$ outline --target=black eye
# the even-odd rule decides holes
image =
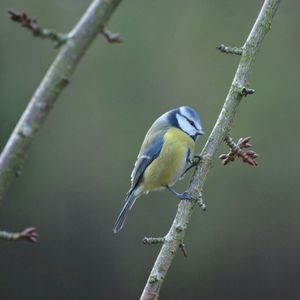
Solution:
[[[195,123],[193,121],[189,120],[187,121],[194,127],[195,127]]]

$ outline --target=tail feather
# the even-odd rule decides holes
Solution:
[[[117,233],[122,229],[128,215],[129,211],[132,207],[136,199],[135,192],[133,191],[129,193],[127,197],[126,202],[121,211],[114,225],[113,230],[114,233]]]

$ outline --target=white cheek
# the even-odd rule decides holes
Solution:
[[[178,114],[176,115],[178,122],[179,126],[183,131],[192,136],[196,134],[197,132],[197,131],[185,118]]]

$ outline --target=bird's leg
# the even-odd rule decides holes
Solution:
[[[182,200],[193,200],[193,199],[192,195],[187,192],[181,193],[177,193],[175,190],[168,186],[165,187],[179,199]]]
[[[183,178],[185,174],[192,168],[198,165],[201,160],[202,159],[200,155],[195,155],[193,159],[188,161],[190,164],[186,169],[183,174],[182,176]]]

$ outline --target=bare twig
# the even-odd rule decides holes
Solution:
[[[143,240],[142,239],[144,245],[150,245],[163,244],[165,241],[165,237],[157,237],[159,238],[151,237],[144,237]],[[179,245],[180,249],[181,249],[184,256],[185,257],[187,257],[187,254],[185,245],[182,241]]]
[[[229,54],[242,55],[243,50],[242,48],[234,47],[229,47],[222,44],[221,45],[217,47],[215,47],[223,53]]]
[[[67,39],[67,35],[62,33],[59,33],[53,30],[40,27],[37,23],[37,20],[29,17],[28,16],[25,12],[19,12],[15,10],[11,9],[8,12],[10,16],[11,20],[12,20],[18,23],[23,27],[28,29],[28,30],[32,32],[33,36],[38,37],[45,39],[47,38],[50,39],[55,42],[55,47],[58,47],[65,43]]]
[[[185,258],[186,256],[187,258],[187,253],[186,248],[184,243],[180,243],[179,246],[179,247],[181,250]]]
[[[249,95],[251,95],[255,93],[255,90],[253,89],[248,88],[244,87],[242,87],[241,92],[242,96],[246,96],[245,97]]]
[[[243,161],[243,162],[247,163],[252,166],[256,166],[258,165],[255,159],[259,156],[258,155],[255,151],[251,150],[244,150],[242,149],[249,148],[253,145],[249,144],[251,137],[241,138],[238,141],[236,145],[230,136],[226,136],[225,139],[226,144],[232,149],[226,154],[222,154],[218,157],[222,160],[223,165],[227,165],[229,162],[233,162],[234,161],[236,157],[240,157]]]
[[[22,231],[18,233],[13,233],[4,231],[0,231],[0,239],[11,241],[23,240],[28,241],[34,243],[36,243],[39,235],[34,227],[29,227],[31,228],[27,228]]]
[[[80,60],[92,42],[98,35],[100,30],[105,27],[108,21],[121,0],[93,0],[90,6],[74,28],[68,35],[66,42],[62,45],[56,58],[38,87],[3,150],[0,157],[0,201],[2,198],[10,183],[20,172],[27,153],[34,138],[49,114],[58,97],[69,82],[71,76],[74,72]]]
[[[147,245],[158,244],[163,243],[165,239],[164,237],[160,237],[156,238],[152,237],[144,237],[142,241],[143,241],[143,244]]]
[[[102,28],[101,33],[105,38],[108,42],[109,43],[122,43],[123,41],[123,40],[120,34],[118,33],[113,33],[105,29],[103,29]]]
[[[213,129],[201,154],[201,161],[194,173],[189,187],[187,191],[196,198],[202,190],[211,166],[211,162],[219,146],[223,141],[230,129],[238,106],[241,102],[243,96],[239,87],[245,87],[248,85],[249,75],[254,64],[255,58],[263,40],[270,28],[271,23],[279,4],[280,0],[265,0],[263,6],[251,31],[243,47],[242,55],[236,73],[222,109],[217,121]],[[160,290],[175,254],[183,240],[196,203],[193,201],[180,201],[177,212],[171,227],[165,238],[164,242],[147,281],[140,299],[146,300],[158,299]]]

